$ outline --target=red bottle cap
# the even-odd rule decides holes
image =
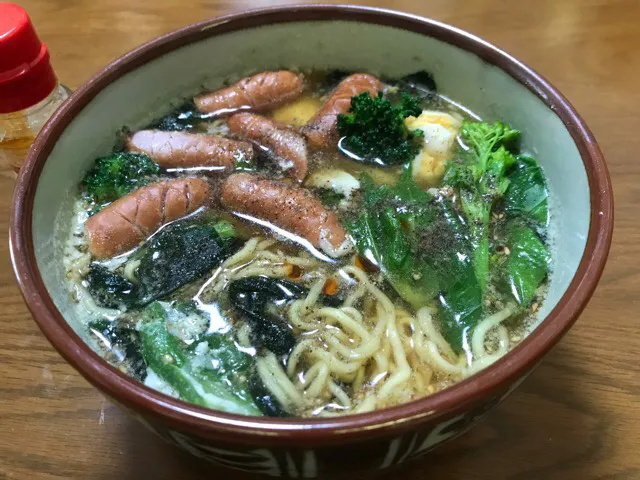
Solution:
[[[0,3],[0,113],[7,113],[19,111],[34,105],[46,98],[53,90],[57,84],[57,80],[49,60],[49,53],[45,44],[41,43],[25,10],[17,5],[9,3]]]

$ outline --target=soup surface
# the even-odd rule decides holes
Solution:
[[[137,132],[124,128],[111,154],[97,159],[78,188],[74,220],[65,255],[70,294],[85,312],[86,326],[94,348],[121,371],[166,394],[210,408],[250,415],[313,417],[366,412],[433,394],[493,363],[521,341],[543,299],[549,270],[547,190],[544,175],[536,160],[518,151],[521,133],[503,122],[489,123],[439,93],[430,74],[421,72],[399,79],[377,78],[363,72],[260,72],[214,92],[205,92]]]

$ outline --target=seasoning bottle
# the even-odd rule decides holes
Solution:
[[[56,109],[69,95],[70,91],[59,83],[50,63],[49,53],[45,44],[41,43],[26,11],[18,5],[0,2],[0,175],[14,177],[19,170],[29,148],[43,125]]]

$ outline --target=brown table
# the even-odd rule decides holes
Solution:
[[[597,292],[576,326],[517,391],[471,432],[430,455],[384,477],[411,479],[640,479],[640,337],[639,333],[640,221],[636,203],[640,201],[640,0],[539,0],[527,2],[496,0],[387,0],[368,3],[429,16],[473,32],[502,47],[537,70],[562,90],[589,123],[607,158],[616,194],[616,234],[608,265]],[[64,478],[103,479],[254,478],[202,464],[162,442],[108,402],[56,354],[31,320],[16,286],[9,261],[6,221],[0,228],[1,243],[0,260],[0,479],[41,479]],[[287,1],[151,0],[16,0],[28,10],[42,38],[48,43],[58,75],[69,87],[77,87],[102,66],[137,45],[160,34],[207,17]],[[0,179],[0,214],[8,219],[13,183]]]

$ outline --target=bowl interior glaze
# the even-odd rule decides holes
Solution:
[[[437,22],[395,12],[340,6],[283,7],[207,21],[163,36],[118,59],[80,88],[42,131],[18,180],[12,223],[12,257],[20,285],[37,322],[54,345],[76,368],[106,393],[140,409],[149,409],[178,423],[185,422],[207,429],[226,426],[249,436],[258,432],[282,438],[314,430],[345,434],[341,427],[349,426],[350,432],[369,431],[440,414],[511,383],[531,368],[573,323],[593,292],[603,268],[611,240],[612,206],[610,183],[603,159],[590,133],[564,98],[540,77],[514,59],[474,36]],[[424,69],[433,74],[440,92],[489,120],[503,120],[524,131],[523,150],[535,156],[545,170],[551,194],[551,229],[554,262],[548,296],[539,313],[539,324],[534,334],[493,366],[451,388],[427,398],[380,412],[327,421],[251,419],[205,410],[156,393],[119,373],[86,348],[67,326],[66,321],[81,338],[85,335],[79,324],[83,312],[71,301],[63,280],[62,248],[71,221],[71,206],[78,182],[97,156],[109,153],[123,125],[134,129],[163,114],[199,90],[220,87],[223,82],[259,70],[295,67],[365,70],[392,78]]]

